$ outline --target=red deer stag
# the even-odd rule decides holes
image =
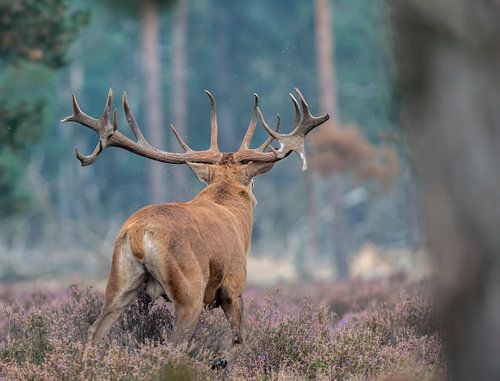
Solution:
[[[146,206],[129,217],[117,234],[102,312],[89,330],[87,348],[99,343],[135,295],[137,289],[145,282],[147,291],[154,299],[163,295],[175,305],[175,319],[172,337],[174,342],[190,337],[204,305],[222,308],[233,332],[233,345],[243,342],[241,327],[243,309],[242,294],[246,281],[246,260],[250,247],[255,199],[252,192],[253,178],[270,170],[276,162],[295,152],[301,157],[304,171],[306,167],[304,147],[305,136],[313,129],[328,120],[328,115],[317,117],[311,115],[308,105],[297,88],[299,103],[290,93],[295,109],[295,126],[290,134],[279,134],[279,114],[276,130],[272,130],[263,119],[256,94],[252,117],[238,152],[223,153],[218,150],[216,106],[214,97],[206,90],[211,106],[211,143],[209,150],[193,151],[171,125],[172,131],[185,153],[166,152],[152,146],[145,140],[129,107],[126,92],[123,96],[123,106],[127,121],[137,141],[133,141],[118,131],[117,112],[115,108],[111,122],[112,90],[109,91],[102,118],[96,119],[84,113],[73,96],[72,100],[73,114],[61,122],[78,122],[99,134],[99,143],[88,157],[76,150],[76,155],[83,167],[92,164],[106,147],[119,147],[149,159],[172,164],[187,164],[199,180],[208,184],[193,200],[184,203],[178,202]],[[249,146],[259,119],[270,136],[260,147],[253,149]],[[281,144],[279,150],[271,146],[275,139]]]

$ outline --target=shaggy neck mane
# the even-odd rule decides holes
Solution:
[[[193,202],[212,202],[225,208],[233,217],[234,224],[238,227],[238,231],[242,233],[242,237],[246,253],[248,253],[252,233],[253,215],[253,211],[255,204],[253,197],[246,188],[239,184],[225,180],[211,184],[201,191],[193,200]]]
[[[253,208],[253,203],[252,198],[247,189],[240,185],[226,180],[221,181],[209,185],[198,194],[195,199],[207,199],[217,204],[227,207],[247,208],[248,207]]]

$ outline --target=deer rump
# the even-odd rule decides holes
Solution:
[[[183,299],[202,298],[204,305],[219,306],[223,289],[230,289],[232,294],[240,297],[246,282],[246,256],[248,248],[244,246],[245,237],[240,237],[241,233],[236,227],[234,216],[221,205],[211,202],[191,202],[154,205],[145,207],[134,214],[126,221],[118,234],[114,257],[121,262],[135,261],[137,266],[130,266],[132,271],[142,272],[148,294],[154,299],[164,295],[167,300],[183,303]]]

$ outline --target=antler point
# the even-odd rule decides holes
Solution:
[[[118,122],[117,111],[117,107],[115,107],[113,114],[113,134],[118,128]]]

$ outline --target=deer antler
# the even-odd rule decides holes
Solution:
[[[65,118],[60,122],[76,122],[85,126],[95,131],[99,136],[99,141],[93,152],[87,156],[81,154],[76,148],[76,156],[80,161],[82,166],[87,166],[95,162],[100,153],[107,147],[117,147],[125,149],[141,156],[165,163],[182,164],[187,162],[210,163],[216,163],[221,159],[222,155],[219,151],[217,145],[217,123],[215,113],[215,102],[212,95],[208,92],[206,93],[210,96],[212,115],[211,132],[211,146],[209,150],[201,151],[194,151],[185,144],[182,139],[173,126],[172,127],[174,133],[181,146],[187,151],[184,153],[177,153],[164,151],[154,147],[146,141],[135,119],[129,106],[126,92],[124,92],[122,102],[127,121],[137,141],[133,141],[118,131],[117,110],[115,109],[113,113],[113,124],[110,123],[110,112],[112,104],[112,91],[110,88],[104,109],[103,115],[98,119],[93,118],[82,111],[75,96],[72,96],[73,114]]]
[[[292,131],[287,134],[282,134],[278,133],[280,118],[278,113],[277,127],[276,131],[272,130],[266,122],[258,105],[258,98],[256,95],[253,116],[242,144],[240,148],[234,155],[235,160],[239,162],[273,162],[278,161],[286,157],[292,152],[297,153],[302,161],[302,169],[307,170],[307,164],[305,154],[305,136],[316,127],[326,122],[329,118],[328,114],[323,115],[315,118],[310,112],[309,107],[303,96],[299,90],[295,88],[300,100],[300,106],[295,97],[290,93],[291,98],[295,109],[295,125]],[[249,149],[248,146],[255,129],[256,119],[257,114],[263,126],[270,136],[263,145],[256,149]],[[272,152],[264,152],[274,139],[280,143],[280,149],[273,149]]]
[[[129,106],[126,92],[124,92],[122,100],[125,115],[128,123],[135,137],[136,141],[130,139],[118,131],[117,109],[114,110],[112,124],[110,118],[112,103],[112,91],[110,88],[102,116],[98,120],[82,112],[75,96],[72,96],[73,114],[60,122],[77,122],[95,131],[99,137],[99,141],[92,153],[88,155],[82,155],[76,148],[76,155],[82,166],[87,166],[93,163],[104,149],[108,147],[119,147],[144,157],[165,163],[178,164],[183,164],[188,162],[214,164],[218,163],[223,156],[218,147],[217,137],[218,131],[215,99],[209,91],[205,90],[210,100],[211,112],[211,128],[210,149],[202,151],[195,151],[191,149],[172,124],[171,128],[180,146],[184,149],[185,153],[179,153],[164,151],[152,146],[144,137],[135,119]],[[278,113],[276,130],[272,130],[266,122],[258,105],[259,97],[254,93],[255,98],[252,117],[240,148],[232,154],[234,161],[240,163],[257,162],[270,163],[278,161],[286,157],[292,152],[296,152],[302,160],[303,171],[307,168],[304,147],[305,136],[312,130],[329,119],[328,114],[316,117],[311,114],[308,106],[299,90],[295,89],[299,97],[300,105],[292,94],[290,94],[295,110],[295,125],[293,131],[287,134],[279,134],[280,118]],[[270,136],[261,146],[255,149],[251,149],[250,144],[259,119]],[[265,151],[275,139],[280,143],[280,148],[276,149],[271,146],[272,151]]]

